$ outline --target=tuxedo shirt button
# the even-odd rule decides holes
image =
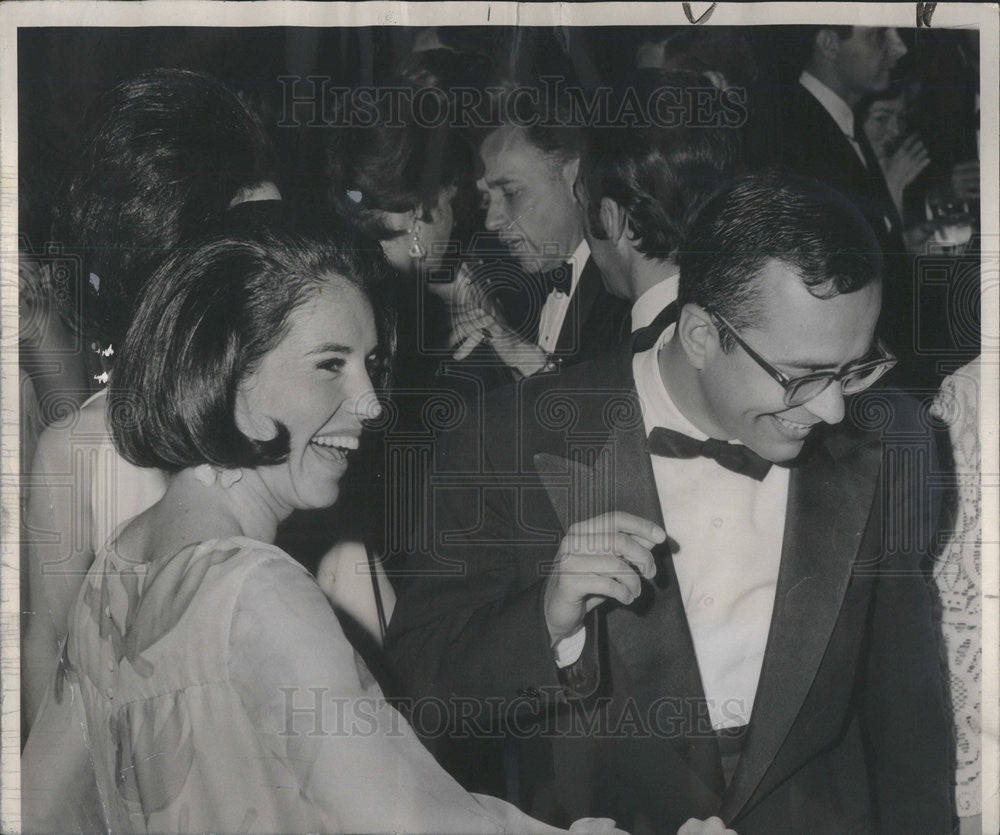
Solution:
[[[109,658],[106,664],[108,670],[110,671],[114,671],[115,669],[115,664],[114,660]]]
[[[712,525],[716,528],[720,528],[723,524],[723,519],[719,517],[714,517],[712,520]]]

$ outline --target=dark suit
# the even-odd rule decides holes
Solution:
[[[771,629],[746,746],[731,783],[725,784],[717,739],[711,729],[689,629],[668,550],[658,547],[658,578],[631,607],[604,605],[593,614],[583,658],[561,673],[554,664],[543,615],[544,577],[563,533],[556,512],[534,469],[537,452],[598,462],[594,510],[621,509],[661,522],[661,514],[631,374],[631,352],[625,347],[602,359],[497,392],[463,427],[442,437],[434,476],[435,554],[420,558],[401,594],[390,629],[387,649],[411,696],[493,698],[512,734],[522,736],[521,802],[529,811],[560,824],[584,815],[610,816],[631,832],[673,832],[687,818],[718,814],[741,834],[777,832],[947,832],[950,822],[947,734],[927,589],[918,567],[920,546],[884,549],[883,508],[896,523],[900,506],[913,510],[915,496],[900,492],[883,464],[878,435],[843,429],[829,433],[791,475],[787,519]],[[892,425],[910,413],[889,407]],[[452,733],[470,731],[453,717]]]
[[[612,295],[605,289],[600,272],[593,258],[589,257],[584,266],[575,292],[572,297],[553,352],[566,367],[601,356],[623,341],[623,336],[627,334],[630,311],[630,303]]]
[[[781,88],[782,104],[781,169],[816,179],[836,189],[852,200],[869,222],[885,251],[898,252],[903,250],[901,222],[878,164],[866,167],[836,122],[819,101],[800,83]],[[867,142],[860,130],[860,124],[856,124],[856,134],[863,147]]]
[[[878,330],[903,361],[896,378],[904,378],[908,384],[933,383],[935,379],[915,366],[926,361],[917,354],[912,260],[907,253],[903,238],[903,224],[893,202],[880,167],[858,123],[855,132],[869,161],[866,167],[831,115],[808,90],[797,82],[780,88],[782,103],[781,132],[772,139],[780,150],[780,168],[788,172],[816,179],[838,190],[852,201],[868,221],[876,235],[885,258],[885,275],[882,310]]]

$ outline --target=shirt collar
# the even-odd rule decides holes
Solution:
[[[660,312],[677,298],[679,278],[679,271],[675,266],[662,280],[646,290],[634,303],[631,312],[631,327],[633,332],[652,323],[655,318]]]
[[[633,372],[638,397],[642,406],[645,427],[647,437],[654,427],[660,426],[680,432],[698,440],[707,440],[708,436],[692,424],[679,410],[670,396],[664,384],[658,362],[659,352],[672,336],[676,326],[670,325],[664,331],[654,346],[647,351],[636,354],[633,360]]]
[[[799,79],[799,83],[814,96],[834,120],[843,133],[849,137],[854,138],[854,115],[850,106],[831,89],[817,78],[807,71],[803,71]]]
[[[568,260],[572,270],[572,290],[575,290],[580,278],[583,268],[590,257],[591,252],[586,238],[582,238],[580,243]]]

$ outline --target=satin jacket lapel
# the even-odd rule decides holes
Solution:
[[[671,736],[670,741],[689,769],[721,798],[724,787],[719,750],[711,728],[694,648],[672,562],[669,540],[652,551],[658,567],[658,575],[631,607],[617,606],[606,610],[605,619],[609,641],[621,659],[636,689],[631,692],[642,703],[665,697],[676,699],[677,716],[681,719],[683,731]],[[596,468],[614,467],[615,509],[630,512],[663,525],[662,514],[649,454],[645,450],[645,432],[637,395],[633,392],[635,411],[630,425],[614,430]]]
[[[799,711],[819,667],[838,616],[870,511],[880,463],[880,446],[869,444],[842,461],[832,456],[829,448],[819,446],[806,462],[792,470],[780,569],[773,615],[747,741],[723,806],[722,817],[729,821],[746,805],[774,760]]]

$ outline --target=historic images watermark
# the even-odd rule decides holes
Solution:
[[[438,87],[341,85],[328,76],[305,76],[285,75],[278,78],[282,88],[282,115],[277,127],[341,127],[370,128],[382,121],[387,126],[404,127],[404,112],[420,126],[430,128],[494,129],[506,125],[524,128],[699,127],[739,128],[746,123],[749,113],[747,89],[740,87],[716,87],[706,81],[705,85],[681,88],[672,86],[610,85],[583,87],[558,76],[542,76],[537,84],[514,86],[462,86]]]
[[[509,699],[498,697],[427,696],[393,701],[394,711],[382,695],[345,696],[326,687],[280,687],[284,721],[279,735],[290,737],[370,737],[378,735],[402,736],[408,724],[424,739],[443,737],[451,739],[560,738],[676,739],[696,737],[711,738],[716,732],[708,721],[708,707],[716,708],[717,715],[737,726],[748,709],[741,699],[729,698],[712,702],[699,698],[663,695],[646,704],[629,697],[618,701],[602,696],[570,704],[562,687],[542,687]],[[541,711],[540,705],[556,705],[558,709]]]

